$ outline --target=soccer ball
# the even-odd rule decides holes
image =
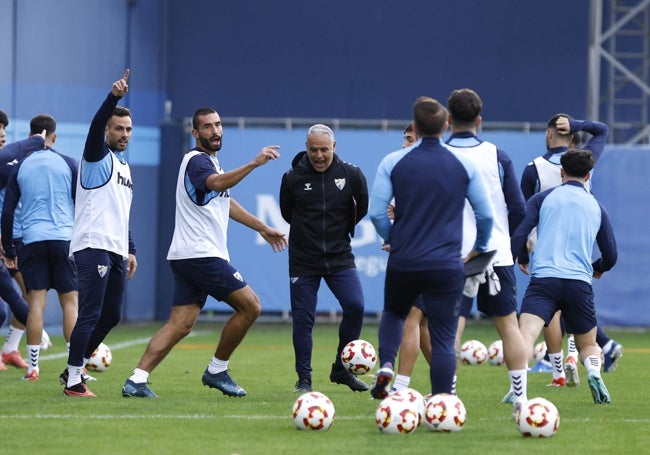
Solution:
[[[503,342],[499,339],[490,344],[487,351],[488,361],[491,365],[499,366],[505,363],[503,351]]]
[[[335,418],[335,409],[331,400],[325,394],[318,392],[307,392],[298,397],[295,401],[292,408],[292,415],[294,423],[298,429],[304,430],[327,431],[331,426]]]
[[[540,362],[544,357],[546,353],[547,349],[547,347],[545,341],[544,341],[537,343],[534,347],[533,352],[533,356],[536,362]]]
[[[366,341],[360,339],[348,342],[341,352],[341,360],[345,368],[351,373],[355,375],[362,375],[371,371],[374,367],[377,359],[376,352],[372,344]]]
[[[488,353],[487,349],[484,344],[477,340],[469,340],[462,344],[461,349],[461,359],[464,364],[473,365],[480,365],[484,363],[487,359]]]
[[[444,393],[440,393],[432,396],[427,402],[425,408],[425,424],[429,430],[441,432],[456,432],[460,431],[465,423],[467,415],[465,406],[459,398],[455,395]]]
[[[419,418],[418,422],[418,426],[422,424],[424,420],[425,404],[426,404],[425,399],[421,393],[414,389],[410,388],[406,388],[394,393],[392,396],[397,396],[402,398],[412,404],[417,411]]]
[[[383,399],[380,403],[375,414],[375,421],[380,431],[387,434],[409,434],[415,431],[419,425],[420,417],[417,407],[417,405],[404,396],[394,394]]]
[[[112,354],[110,349],[105,343],[101,343],[95,350],[86,364],[86,368],[94,372],[102,372],[106,370],[111,364],[112,360]]]
[[[548,400],[540,397],[536,397],[523,404],[516,416],[516,423],[519,430],[524,437],[550,437],[554,435],[559,428],[560,420],[559,413],[555,405]]]

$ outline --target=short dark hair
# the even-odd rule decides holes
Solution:
[[[9,120],[7,115],[4,111],[0,110],[0,125],[2,125],[6,128],[9,124]]]
[[[216,113],[218,112],[214,109],[209,107],[204,107],[197,109],[194,113],[192,119],[192,125],[193,129],[198,129],[199,125],[199,120],[197,119],[201,116],[207,115],[209,114]]]
[[[127,108],[122,106],[116,106],[113,111],[112,116],[125,117],[131,117],[131,113],[130,109]]]
[[[574,148],[580,148],[580,145],[582,141],[582,135],[580,131],[575,131],[577,132],[572,133],[571,137],[570,146]]]
[[[30,122],[30,135],[34,135],[39,134],[44,130],[46,131],[46,136],[52,135],[56,130],[56,124],[55,120],[51,115],[47,114],[41,114],[32,118]]]
[[[403,132],[404,134],[406,133],[415,132],[415,125],[413,121],[411,121],[411,122],[407,124]]]
[[[414,120],[415,126],[419,136],[434,136],[443,132],[446,124],[448,112],[444,106],[436,100],[432,98],[423,96],[417,99],[413,107]]]
[[[585,178],[593,168],[595,164],[591,151],[572,148],[563,154],[560,159],[560,163],[566,175],[572,177]]]
[[[447,105],[453,122],[463,125],[472,124],[479,116],[482,110],[482,101],[480,97],[475,91],[468,88],[454,90],[448,98]]]

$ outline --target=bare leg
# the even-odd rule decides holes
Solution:
[[[178,342],[190,333],[195,324],[200,312],[200,306],[197,302],[189,305],[173,306],[172,308],[169,320],[151,339],[141,359],[138,364],[137,368],[149,372],[154,370]]]
[[[71,334],[76,322],[78,313],[78,291],[71,291],[64,293],[59,293],[59,299],[63,314],[63,334],[66,342],[69,342]]]
[[[249,285],[243,288],[230,294],[226,301],[235,311],[225,324],[222,331],[220,339],[215,352],[215,357],[220,360],[229,360],[231,355],[244,338],[247,332],[253,324],[261,312],[261,301]]]

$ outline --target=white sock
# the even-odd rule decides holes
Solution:
[[[144,370],[137,368],[136,368],[128,379],[137,384],[143,383],[147,383],[150,373]]]
[[[83,370],[83,366],[79,367],[80,366],[74,366],[68,365],[68,379],[66,387],[69,388],[82,382],[82,377],[81,377]]]
[[[602,348],[603,353],[607,353],[611,349],[613,342],[614,341],[610,339]]]
[[[585,359],[584,364],[588,374],[593,373],[600,375],[601,363],[600,356],[592,355]]]
[[[575,340],[573,335],[568,335],[567,339],[568,349],[568,356],[572,357],[577,360],[579,359],[577,349],[575,344]]]
[[[213,356],[208,366],[208,372],[211,374],[216,374],[227,370],[229,361],[227,360],[220,360]]]
[[[11,325],[9,325],[8,331],[5,343],[1,351],[5,353],[10,353],[17,350],[21,339],[24,333],[24,329],[19,329]]]
[[[402,375],[397,373],[393,386],[397,392],[398,391],[399,391],[409,387],[410,383],[410,376]]]
[[[28,353],[28,374],[35,370],[38,372],[39,370],[39,364],[40,344],[35,345],[27,345]]]
[[[558,353],[549,353],[549,358],[551,362],[553,369],[553,379],[561,378],[566,376],[563,369],[563,352],[562,350]]]
[[[527,401],[527,369],[522,369],[520,370],[509,370],[508,373],[510,380],[511,386],[510,390],[514,391],[514,403]]]

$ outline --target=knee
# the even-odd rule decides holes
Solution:
[[[253,294],[245,303],[241,308],[243,314],[249,318],[255,320],[261,313],[262,308],[261,306],[261,302],[259,298],[256,294]]]

